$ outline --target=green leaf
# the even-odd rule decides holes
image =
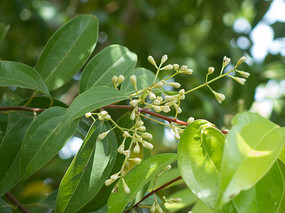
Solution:
[[[282,199],[284,189],[283,178],[282,174],[277,162],[276,162],[267,174],[254,186],[247,191],[243,191],[234,199],[234,203],[238,211],[244,213],[268,213],[268,212],[272,213],[276,212],[279,206]]]
[[[145,160],[140,164],[135,167],[134,169],[127,173],[124,179],[130,190],[129,194],[125,193],[123,189],[122,181],[119,181],[118,189],[118,193],[112,193],[109,198],[107,203],[108,209],[108,213],[121,213],[133,197],[135,197],[136,193],[141,189],[149,182],[151,178],[155,177],[158,173],[168,165],[172,163],[176,160],[176,154],[158,154]]]
[[[49,90],[48,89],[41,77],[37,72],[35,69],[24,64],[19,63],[10,61],[0,61],[0,86],[13,86],[30,89],[36,90],[45,94],[49,96],[50,96]]]
[[[0,212],[3,213],[11,213],[12,211],[11,206],[1,199],[0,200]]]
[[[24,138],[23,143],[22,153],[21,160],[21,168],[23,172],[22,177],[26,178],[46,164],[51,158],[55,156],[70,138],[75,131],[78,125],[78,121],[75,121],[68,125],[63,126],[61,122],[62,118],[66,111],[66,109],[59,107],[53,107],[46,110],[37,117],[33,122],[29,128]]]
[[[285,147],[283,147],[278,157],[279,159],[280,160],[281,160],[284,165],[285,163]]]
[[[132,75],[136,75],[137,79],[137,86],[139,92],[141,90],[152,85],[155,77],[155,74],[152,72],[144,68],[140,67],[141,68],[137,68],[133,71]],[[126,92],[124,93],[130,94],[135,92],[135,89],[133,85],[129,79],[127,79],[122,83],[121,90],[121,91]]]
[[[3,23],[0,23],[0,42],[5,38],[10,28],[10,25],[9,24],[7,25]]]
[[[42,96],[38,96],[40,97],[34,97],[31,101],[28,106],[30,107],[37,108],[49,108],[50,106],[51,100],[49,98]],[[58,106],[66,108],[68,108],[68,105],[59,100],[55,99],[53,99],[53,106]],[[30,98],[29,98],[20,102],[18,105],[21,106],[25,105]]]
[[[96,86],[109,86],[114,87],[113,82],[112,84],[112,79],[114,75],[124,75],[126,81],[130,81],[129,77],[135,66],[137,61],[137,57],[135,53],[130,52],[127,48],[119,45],[111,45],[104,49],[91,60],[86,66],[81,76],[79,90],[80,88],[80,94],[86,90]]]
[[[24,118],[15,123],[9,130],[6,134],[0,146],[0,196],[1,196],[10,190],[16,183],[20,181],[21,177],[20,170],[20,156],[22,144],[23,139],[25,134],[33,119],[34,118]]]
[[[221,167],[220,195],[217,207],[221,206],[236,196],[242,190],[246,190],[254,186],[270,169],[276,160],[285,142],[285,128],[281,128],[268,120],[257,114],[253,113],[240,113],[233,118],[233,127],[227,135],[226,139]]]
[[[93,111],[109,104],[123,100],[128,99],[128,96],[118,90],[114,88],[108,87],[94,87],[92,88],[87,90],[75,98],[64,116],[63,121],[63,123],[67,123],[72,121],[84,115],[88,112],[92,112]]]
[[[178,146],[177,157],[178,167],[183,179],[189,188],[204,202],[211,208],[214,209],[217,198],[220,177],[219,173],[222,156],[225,137],[218,129],[211,127],[210,123],[204,120],[197,120],[188,126],[187,126],[182,135]]]
[[[91,136],[89,132],[81,148],[71,164],[60,184],[57,200],[56,211],[60,213],[65,212],[71,213],[76,212],[96,196],[96,195],[104,184],[104,182],[109,176],[115,161],[117,153],[117,143],[115,135],[113,131],[109,132],[107,136],[102,141],[98,140],[98,135],[103,132],[105,132],[111,128],[107,123],[103,123],[98,121],[98,123],[95,123],[96,127],[91,132]]]
[[[82,67],[86,62],[88,58],[94,50],[97,41],[98,33],[98,21],[96,17],[91,15],[79,15],[68,22],[57,31],[50,39],[47,43],[42,53],[37,62],[36,68],[44,80],[50,91],[52,91],[60,87],[70,80]]]

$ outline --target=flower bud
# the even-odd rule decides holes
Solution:
[[[148,90],[147,91],[149,95],[150,100],[152,100],[156,99],[156,95],[152,92]]]
[[[171,101],[175,100],[175,96],[170,96],[166,95],[165,98],[166,101]]]
[[[142,160],[139,158],[131,158],[133,159],[128,159],[134,161],[135,164],[140,164]]]
[[[245,56],[242,56],[238,61],[236,65],[237,66],[245,62],[247,59]]]
[[[111,120],[111,116],[109,115],[107,115],[103,117],[105,118],[103,119],[107,120]]]
[[[157,99],[156,98],[153,102],[154,105],[160,105],[161,102]]]
[[[122,154],[124,150],[124,142],[122,142],[120,146],[119,146],[117,150],[118,152],[118,153]]]
[[[132,112],[130,116],[130,120],[135,120],[136,111],[136,107]]]
[[[178,132],[177,131],[174,135],[174,138],[177,140],[181,139],[180,138],[180,136]]]
[[[116,86],[118,79],[118,78],[115,74],[112,79],[112,81],[114,85],[115,86]]]
[[[235,80],[239,83],[239,84],[244,85],[246,80],[245,78],[233,77],[231,77]]]
[[[135,154],[136,152],[137,154],[140,153],[140,146],[137,142],[133,150]]]
[[[93,113],[89,112],[85,114],[85,117],[88,118],[92,116],[92,114]]]
[[[221,66],[225,67],[230,63],[231,59],[225,56],[224,55],[223,61],[223,65]]]
[[[126,150],[122,152],[124,153],[123,154],[127,157],[131,156],[130,155],[130,150]]]
[[[179,91],[179,95],[181,96],[185,95],[185,91],[186,90],[182,89],[180,90]]]
[[[119,177],[120,172],[119,172],[117,173],[116,173],[112,175],[111,175],[110,179],[115,180],[117,180]]]
[[[180,70],[179,69],[179,65],[177,64],[173,64],[173,69],[176,71]]]
[[[150,213],[156,213],[156,206],[154,202],[150,209]]]
[[[161,112],[161,107],[160,106],[152,105],[152,107],[155,111],[156,112]]]
[[[159,204],[156,204],[155,211],[157,213],[163,213],[163,211],[161,207],[160,208]]]
[[[183,202],[182,201],[182,199],[180,198],[171,198],[172,202],[179,203]]]
[[[148,58],[147,58],[150,63],[156,67],[157,67],[156,63],[153,57],[152,56],[148,56]]]
[[[171,82],[167,83],[167,84],[176,88],[179,88],[181,86],[180,83],[176,82]]]
[[[163,86],[163,81],[160,81],[156,83],[153,87],[154,88],[158,88]]]
[[[163,172],[165,172],[171,169],[171,165],[169,163],[169,165],[165,167],[162,171]]]
[[[222,101],[226,100],[225,99],[225,95],[221,93],[218,93],[214,91],[212,91],[215,97],[219,104],[220,103],[221,105]]]
[[[111,179],[107,179],[105,182],[105,185],[108,186],[112,184],[115,180]]]
[[[129,194],[130,193],[130,189],[129,188],[125,182],[123,178],[122,179],[123,184],[123,188],[125,192],[125,193]]]
[[[102,116],[104,116],[108,115],[108,112],[104,110],[100,112],[101,117]]]
[[[189,124],[193,122],[194,122],[195,119],[193,117],[189,117],[187,121],[188,124],[189,122]]]
[[[214,67],[209,67],[208,70],[208,74],[212,74],[214,71],[215,70]]]
[[[133,75],[129,77],[131,78],[130,79],[132,83],[135,87],[137,86],[137,82],[136,77],[137,76]]]
[[[165,63],[167,61],[168,57],[167,55],[163,55],[161,59],[161,64]]]
[[[109,130],[105,132],[100,134],[98,137],[99,140],[103,140],[107,135],[107,134],[111,131]]]
[[[170,112],[171,110],[169,106],[161,106],[162,111],[166,113]]]
[[[151,150],[152,148],[153,150],[153,145],[151,143],[144,141],[142,141],[142,145],[146,148]]]
[[[117,83],[118,85],[122,83],[124,80],[124,76],[123,75],[119,75]]]
[[[146,132],[147,133],[144,133],[141,135],[142,137],[143,138],[151,140],[153,137],[151,134]]]
[[[172,70],[173,69],[173,65],[170,64],[166,66],[161,69],[162,70]]]
[[[140,127],[143,126],[144,122],[142,120],[138,120],[136,123],[136,127]]]
[[[127,138],[125,137],[131,137],[131,136],[128,131],[124,131],[123,136],[123,137]]]
[[[134,100],[130,101],[130,105],[133,107],[137,107],[140,101],[136,99],[137,100]]]
[[[236,70],[240,75],[246,78],[248,78],[250,75],[250,73],[242,71]]]
[[[184,72],[185,71],[187,70],[187,66],[186,65],[182,65],[184,66],[181,66],[180,71]]]

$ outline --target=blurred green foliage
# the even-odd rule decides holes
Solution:
[[[233,115],[239,112],[249,110],[253,104],[257,86],[264,85],[273,78],[278,82],[285,79],[284,55],[277,54],[273,55],[269,53],[262,63],[254,63],[250,50],[252,43],[249,31],[245,33],[234,32],[233,25],[238,18],[244,18],[251,24],[251,30],[260,22],[270,5],[272,1],[240,0],[217,1],[195,0],[56,0],[12,0],[0,2],[0,59],[21,62],[34,67],[45,44],[52,34],[64,23],[71,18],[79,14],[92,14],[97,16],[100,23],[98,41],[94,55],[110,44],[119,44],[125,46],[138,55],[138,66],[142,66],[154,71],[146,59],[148,55],[152,55],[156,60],[160,60],[162,55],[167,54],[170,63],[184,64],[195,71],[192,76],[178,76],[175,81],[180,82],[183,88],[189,89],[204,82],[208,67],[212,66],[216,68],[216,75],[220,70],[223,56],[231,57],[234,64],[243,55],[248,55],[250,65],[242,64],[240,69],[252,73],[244,87],[228,78],[213,83],[212,88],[216,91],[226,94],[226,100],[219,105],[208,88],[203,88],[192,94],[183,102],[181,107],[183,111],[179,119],[184,120],[191,116],[195,118],[204,118],[214,123],[220,128],[224,127],[231,128],[230,122]],[[44,183],[49,184],[53,189],[58,187],[59,182],[71,160],[62,160],[56,157],[46,166],[30,178],[29,182],[46,179]],[[78,80],[76,76],[70,83],[53,92],[52,96],[60,98],[69,105],[78,92]],[[168,142],[163,144],[166,140],[162,135],[163,127],[148,121],[148,127],[154,135],[154,143],[162,145],[156,152],[163,152],[168,149],[176,150],[176,144]],[[274,107],[270,119],[281,126],[285,124],[285,103],[284,94],[274,100]],[[1,105],[14,105],[30,95],[30,91],[19,91],[12,101],[4,93],[14,93],[10,88],[0,89]],[[22,182],[13,190],[23,202],[37,201],[28,196],[22,194],[28,186],[26,182]],[[284,36],[284,23],[277,22],[271,26],[275,33],[275,39]],[[244,36],[250,41],[250,45],[245,49],[241,49],[237,44],[237,40],[240,36]],[[168,71],[161,72],[161,76],[169,75]],[[0,125],[2,120],[7,118],[0,115]],[[46,192],[47,188],[43,186],[42,190]]]

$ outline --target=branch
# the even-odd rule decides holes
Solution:
[[[16,205],[16,207],[24,213],[30,213],[30,211],[24,207],[22,203],[15,198],[10,192],[6,193],[5,195],[12,203]]]
[[[38,112],[42,112],[47,109],[41,108],[34,108],[23,106],[10,106],[8,107],[0,107],[0,111],[9,111],[7,110],[12,111],[10,110],[15,111],[19,110],[23,111]]]
[[[139,201],[133,206],[124,212],[127,213],[132,209],[136,207],[138,207],[139,203],[140,203],[144,200],[151,196],[153,194],[161,190],[162,189],[163,189],[173,183],[181,179],[182,177],[180,176],[168,182],[154,190],[153,190],[149,193],[146,195]]]

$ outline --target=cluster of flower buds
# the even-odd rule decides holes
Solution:
[[[112,81],[116,89],[124,80],[124,76],[123,75],[119,75],[119,76],[118,78],[115,74],[112,79]]]
[[[182,73],[190,75],[193,73],[193,70],[188,68],[186,65],[182,65],[181,67],[177,64],[173,64],[173,69],[178,73]]]
[[[97,115],[97,117],[98,119],[103,121],[106,120],[111,120],[111,116],[109,115],[107,111],[103,110],[98,113],[93,113],[89,112],[85,114],[86,119],[87,118],[92,117],[95,121],[96,119],[91,115]]]
[[[150,213],[163,213],[163,211],[159,204],[155,202],[154,202],[150,209]]]

